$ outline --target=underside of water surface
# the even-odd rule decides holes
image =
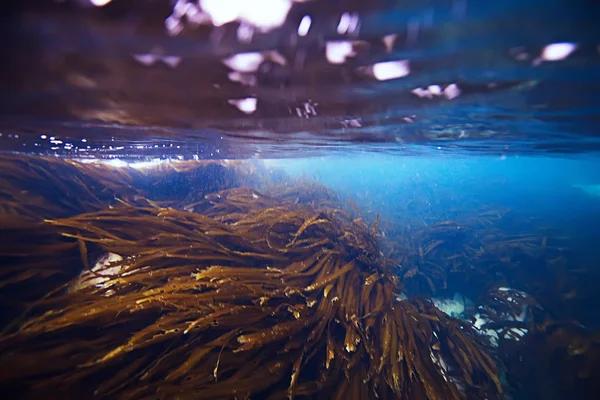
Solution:
[[[0,82],[2,149],[67,155],[75,157],[148,156],[194,158],[295,157],[337,150],[344,153],[368,150],[391,153],[417,154],[434,149],[499,154],[577,153],[598,151],[600,36],[597,20],[600,9],[595,1],[502,0],[494,3],[465,0],[355,0],[321,1],[261,0],[255,3],[232,0],[179,1],[161,0],[138,1],[34,0],[4,2],[2,16],[3,70]]]
[[[33,0],[4,2],[1,7],[0,152],[0,393],[9,399],[508,399],[595,399],[600,397],[600,162],[600,45],[599,4],[593,1],[353,0]]]

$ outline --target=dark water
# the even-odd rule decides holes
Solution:
[[[0,161],[25,166],[36,156],[102,163],[134,177],[132,185],[152,201],[183,201],[234,186],[217,171],[209,174],[176,172],[156,182],[138,180],[147,171],[187,160],[252,159],[251,166],[278,183],[316,181],[333,190],[348,210],[376,227],[379,249],[393,260],[404,286],[403,295],[434,298],[438,303],[468,297],[452,315],[475,325],[503,293],[526,293],[530,315],[492,323],[528,330],[516,339],[501,340],[505,331],[478,330],[483,338],[497,337],[487,348],[501,366],[507,399],[597,399],[600,364],[600,249],[600,24],[600,2],[589,0],[562,1],[378,0],[214,2],[112,0],[103,6],[87,0],[31,1],[3,3],[0,27],[3,72],[0,76]],[[0,210],[8,220],[8,204],[16,199],[24,205],[55,197],[70,206],[75,188],[50,193],[43,184],[0,172]],[[90,193],[108,203],[123,196],[116,190],[90,185]],[[466,267],[457,274],[451,261],[464,258]],[[80,183],[65,169],[66,181]],[[263,189],[254,179],[246,185]]]

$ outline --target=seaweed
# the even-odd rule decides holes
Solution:
[[[135,181],[142,181],[144,175],[133,169],[118,169],[104,165],[88,164],[57,158],[48,158],[20,155],[5,155],[0,156],[0,216],[3,220],[12,216],[34,221],[40,221],[45,218],[60,218],[105,208],[114,203],[114,198],[141,195],[140,191],[133,186]]]
[[[410,218],[384,221],[380,226],[383,232],[378,240],[385,255],[395,263],[397,273],[404,285],[404,292],[410,296],[444,296],[458,291],[476,300],[479,308],[466,311],[472,322],[477,321],[482,333],[491,334],[494,339],[489,345],[498,345],[494,352],[505,367],[511,397],[517,399],[540,398],[556,399],[571,398],[595,398],[600,391],[598,374],[600,359],[598,351],[597,306],[598,273],[585,242],[581,245],[577,237],[565,237],[534,220],[505,209],[473,208],[477,209],[470,214],[448,219],[423,210],[420,216],[424,222],[420,224],[409,223]]]
[[[112,206],[123,200],[133,203],[140,201],[145,205],[149,201],[174,205],[188,204],[201,199],[207,194],[234,187],[247,186],[256,187],[281,181],[282,176],[271,173],[249,161],[239,161],[205,160],[160,164],[144,169],[138,169],[131,167],[113,167],[104,163],[90,162],[86,163],[62,158],[2,154],[0,160],[0,218],[17,217],[39,222],[44,219],[63,218],[83,213],[101,210]]]
[[[46,293],[59,288],[78,275],[82,268],[89,269],[104,253],[99,246],[79,240],[75,243],[58,236],[51,224],[39,225],[46,219],[65,218],[80,214],[109,209],[120,204],[135,204],[140,206],[157,207],[161,205],[170,205],[180,208],[197,199],[202,199],[209,190],[220,190],[244,184],[260,185],[276,182],[282,178],[251,162],[239,161],[201,161],[158,164],[150,168],[114,167],[100,163],[84,163],[63,158],[4,154],[0,158],[0,244],[3,248],[0,254],[0,298],[4,299],[6,306],[0,318],[0,327],[4,328],[19,311],[28,307],[25,303],[43,297]],[[165,198],[165,189],[177,181],[186,183],[176,187],[167,193],[171,197]],[[27,267],[28,273],[17,277],[15,273]]]
[[[456,220],[430,221],[428,225],[399,227],[388,224],[386,238],[379,239],[386,256],[394,261],[407,291],[412,294],[438,295],[459,290],[467,296],[484,301],[489,292],[500,285],[518,288],[532,295],[546,308],[556,309],[554,295],[560,282],[565,286],[573,288],[572,277],[565,265],[568,259],[568,247],[565,240],[525,220],[512,215],[508,209],[484,209]],[[514,231],[515,225],[525,227],[524,232]]]
[[[164,398],[373,398],[455,399],[503,397],[497,367],[472,329],[466,323],[447,317],[429,303],[420,300],[398,301],[395,294],[402,289],[398,278],[380,252],[375,234],[378,230],[343,209],[329,190],[318,185],[280,185],[265,186],[265,194],[255,188],[241,187],[218,191],[194,199],[188,197],[158,202],[141,197],[119,199],[109,206],[52,218],[42,210],[35,211],[45,219],[39,224],[16,218],[14,224],[30,247],[23,247],[13,279],[28,283],[31,271],[36,271],[35,257],[44,257],[43,244],[49,252],[65,246],[56,257],[45,256],[49,270],[85,270],[65,285],[60,285],[36,298],[0,337],[0,389],[14,397],[88,397],[149,399]],[[107,265],[91,267],[91,253],[101,252],[120,255]],[[12,256],[10,246],[2,246],[0,256]]]

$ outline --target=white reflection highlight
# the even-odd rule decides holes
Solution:
[[[249,86],[255,86],[257,82],[257,80],[255,76],[250,74],[237,72],[238,71],[232,71],[228,73],[228,78],[233,82],[238,82],[244,85]]]
[[[255,52],[249,52],[247,53],[242,53],[236,54],[228,58],[223,60],[223,63],[230,68],[236,71],[241,72],[256,72],[261,63],[264,61],[264,57],[261,53]]]
[[[206,13],[201,11],[195,6],[191,5],[187,11],[186,17],[188,22],[194,25],[210,24],[211,20],[210,16]]]
[[[529,59],[530,57],[529,53],[526,50],[524,46],[517,46],[519,47],[514,47],[509,50],[509,53],[518,61],[525,61]]]
[[[233,105],[234,105],[241,111],[246,114],[251,114],[255,112],[257,107],[257,100],[256,98],[248,97],[250,98],[238,99],[230,99],[228,102]]]
[[[348,119],[350,120],[345,120],[341,122],[344,127],[346,128],[351,127],[355,128],[362,127],[360,120],[356,119]]]
[[[244,0],[200,0],[199,3],[203,11],[207,13],[210,17],[212,22],[215,26],[220,26],[237,20],[246,22],[257,27],[265,33],[280,26],[284,23],[292,4],[292,0],[256,0],[252,1]]]
[[[311,17],[309,15],[305,15],[302,19],[299,25],[298,30],[298,35],[303,37],[307,35],[311,25],[312,21]]]
[[[173,9],[173,14],[179,17],[185,16],[190,8],[190,7],[194,7],[194,5],[190,3],[187,2],[187,0],[178,0]]]
[[[333,64],[341,64],[345,62],[347,57],[354,56],[355,54],[352,42],[346,41],[327,41],[326,44],[326,57],[329,62]]]
[[[566,59],[569,56],[576,50],[578,44],[572,43],[564,42],[562,43],[558,43],[550,44],[544,47],[542,51],[541,58],[544,61],[558,61]]]
[[[165,26],[169,35],[174,36],[178,35],[183,29],[183,25],[180,19],[173,15],[171,15],[165,19]]]
[[[163,164],[176,163],[176,160],[166,159],[158,159],[158,158],[150,161],[134,162],[127,162],[123,160],[117,159],[80,159],[76,161],[86,164],[102,164],[118,168],[125,168],[144,169],[154,167]],[[136,146],[136,148],[144,148],[144,146]]]
[[[256,0],[252,2],[246,0],[244,2],[247,8],[241,16],[242,19],[260,28],[264,31],[268,31],[284,24],[291,6],[291,0]]]
[[[376,79],[381,81],[400,78],[406,76],[410,74],[410,68],[408,60],[400,60],[396,61],[390,61],[377,63],[373,65],[373,75]]]
[[[254,34],[254,27],[252,26],[242,22],[238,27],[237,32],[237,37],[240,42],[247,43],[251,42],[252,39]]]
[[[433,94],[428,90],[421,88],[416,88],[411,91],[411,92],[417,96],[421,98],[427,98],[431,99],[433,96]]]
[[[441,87],[438,85],[429,85],[427,89],[434,95],[436,96],[440,96],[442,93]]]
[[[163,62],[170,67],[173,68],[177,67],[181,62],[181,57],[177,56],[163,56],[162,59]]]
[[[346,33],[347,33],[350,23],[350,14],[348,13],[343,13],[340,19],[337,29],[338,34],[342,35]]]
[[[450,84],[445,88],[443,92],[446,97],[450,100],[451,100],[459,96],[460,96],[461,92],[460,89],[457,84],[453,83],[451,84]]]
[[[221,26],[227,23],[235,21],[239,16],[241,7],[243,7],[243,0],[200,0],[199,3],[201,7],[210,17],[214,26]]]
[[[95,6],[97,7],[101,7],[106,5],[110,3],[112,1],[110,0],[90,0],[90,3]]]
[[[350,22],[349,25],[348,29],[348,33],[356,33],[359,23],[359,15],[357,14],[351,14]]]
[[[337,34],[342,35],[349,33],[354,33],[358,27],[359,19],[358,14],[345,12],[341,15],[339,23],[337,27]]]
[[[181,58],[177,56],[162,56],[156,52],[151,53],[143,54],[134,54],[133,57],[136,61],[145,66],[154,66],[157,62],[162,61],[167,65],[173,68],[177,66],[181,62]]]
[[[461,95],[461,91],[456,83],[451,83],[442,90],[440,85],[429,85],[426,89],[420,88],[413,89],[411,92],[417,96],[421,98],[426,98],[431,99],[434,97],[438,97],[443,96],[450,100],[451,100]]]
[[[133,57],[136,61],[145,66],[152,66],[158,62],[161,61],[171,68],[175,68],[181,63],[182,59],[181,57],[172,55],[162,56],[156,51],[152,53],[142,54],[134,54]]]

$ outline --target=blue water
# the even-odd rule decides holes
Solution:
[[[545,235],[568,254],[567,269],[586,268],[585,283],[568,283],[569,288],[576,291],[578,286],[590,294],[598,292],[588,286],[598,284],[600,276],[598,268],[600,233],[600,160],[589,157],[569,158],[525,157],[492,157],[478,156],[458,157],[445,154],[415,157],[366,154],[359,156],[288,160],[269,160],[266,165],[284,169],[291,177],[315,179],[332,188],[345,199],[351,200],[358,205],[365,218],[372,223],[380,213],[380,226],[407,226],[407,234],[412,234],[413,230],[443,221],[452,220],[459,224],[483,211],[491,210],[507,214],[501,219],[481,230],[481,234],[499,229],[508,234]],[[584,303],[578,302],[575,307],[563,303],[570,311],[566,313],[558,305],[556,317],[574,318],[590,328],[600,328],[600,297],[595,296]],[[535,272],[539,266],[524,264],[520,268],[529,269],[536,280],[554,279],[558,282],[560,278],[549,278],[557,271],[551,270]],[[455,290],[474,290],[468,287],[452,287],[446,295],[450,297]],[[518,288],[529,283],[517,279],[511,283]],[[556,299],[560,303],[558,289],[550,289],[556,282],[548,285],[545,290],[556,290]]]
[[[384,215],[393,213],[400,206],[415,198],[423,198],[431,203],[431,212],[441,215],[453,208],[467,208],[473,205],[485,205],[510,208],[522,213],[569,222],[590,222],[584,220],[600,211],[600,192],[593,193],[595,185],[600,184],[600,160],[593,158],[554,158],[518,156],[489,157],[483,156],[456,157],[446,154],[435,156],[398,156],[365,154],[361,156],[284,160],[270,160],[266,164],[282,168],[292,177],[310,177],[346,194],[358,204],[370,204]]]

